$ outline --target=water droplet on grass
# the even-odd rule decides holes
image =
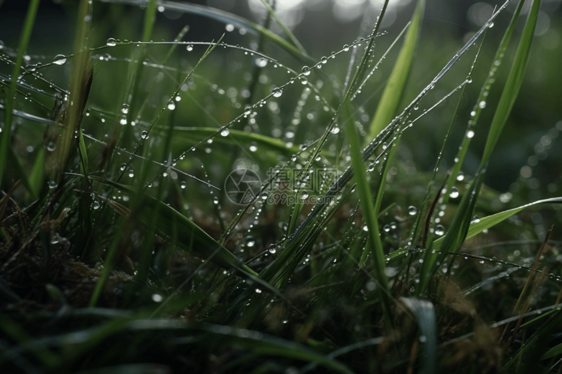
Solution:
[[[256,242],[255,238],[252,236],[247,236],[246,239],[246,246],[249,248],[251,248],[255,246]]]
[[[284,91],[280,88],[274,88],[272,92],[273,96],[277,98],[282,96],[283,92]]]
[[[192,44],[190,44],[186,46],[186,50],[189,52],[193,51],[194,48]]]
[[[175,103],[171,102],[170,102],[167,107],[168,109],[172,111],[175,110],[176,107]]]
[[[459,196],[459,192],[457,188],[456,187],[452,187],[451,190],[450,195],[449,193],[450,198],[454,199],[458,197]]]
[[[435,229],[435,234],[438,236],[443,236],[445,234],[445,230],[444,226],[440,225],[437,225]]]
[[[67,60],[65,56],[61,54],[57,54],[54,58],[54,59],[53,63],[57,65],[63,65],[65,64]]]
[[[467,138],[473,138],[475,134],[474,131],[470,130],[467,133]]]
[[[116,46],[117,42],[114,38],[110,38],[108,39],[107,40],[106,45],[111,47]]]
[[[268,61],[267,60],[267,59],[259,57],[254,60],[254,63],[256,66],[261,68],[267,66]]]
[[[227,24],[225,27],[225,28],[227,32],[231,32],[234,31],[235,28],[234,25],[230,24]]]
[[[413,216],[417,214],[417,208],[415,206],[411,206],[408,208],[408,212],[410,216]]]

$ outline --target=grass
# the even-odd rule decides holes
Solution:
[[[111,1],[90,3],[84,0],[72,11],[77,20],[73,53],[62,56],[56,43],[50,58],[33,55],[33,33],[39,1],[30,2],[18,45],[2,47],[0,174],[2,193],[0,201],[0,367],[3,372],[57,373],[186,372],[496,373],[561,372],[562,277],[557,237],[560,196],[495,191],[487,182],[501,177],[487,171],[503,148],[532,59],[541,0],[519,1],[509,22],[505,22],[508,3],[498,5],[491,17],[437,68],[433,80],[416,72],[417,66],[427,66],[423,13],[428,2],[418,1],[408,24],[396,35],[385,35],[382,26],[389,2],[385,1],[370,33],[317,60],[277,14],[275,1],[261,0],[266,20],[263,25],[212,7],[172,2]],[[188,26],[172,37],[158,18],[160,7],[225,24],[226,33],[191,41]],[[542,160],[562,128],[558,124],[534,146]],[[529,186],[541,183],[534,161],[521,169],[521,179]],[[416,144],[425,142],[438,148],[421,160],[411,156]],[[133,18],[143,29],[133,40],[127,21],[111,25],[110,20]],[[249,46],[237,44],[234,29],[249,39]],[[486,136],[480,148],[473,145],[475,130]],[[283,32],[281,37],[269,29],[273,23]],[[134,15],[124,16],[123,9],[138,9]],[[477,157],[479,168],[467,167]],[[422,130],[429,122],[431,134]]]

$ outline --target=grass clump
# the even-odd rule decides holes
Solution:
[[[73,54],[33,55],[29,44],[39,1],[31,1],[19,45],[2,45],[2,100],[0,232],[0,367],[7,372],[325,372],[442,373],[560,371],[561,282],[559,244],[555,240],[559,197],[548,195],[525,201],[523,193],[499,193],[485,183],[524,81],[540,11],[540,0],[517,2],[510,22],[502,17],[510,3],[499,4],[486,22],[415,92],[411,88],[416,66],[422,63],[425,0],[419,0],[408,24],[392,38],[381,30],[389,2],[385,1],[368,34],[317,60],[311,56],[276,13],[276,2],[263,0],[265,19],[262,25],[211,7],[183,3],[124,1],[82,2],[73,11],[77,19]],[[158,21],[159,8],[224,23],[226,31],[202,41],[188,40],[190,27],[185,25],[174,39]],[[117,38],[131,33],[126,24],[110,25],[106,19],[118,19],[133,6],[143,31],[132,41]],[[440,150],[421,161],[411,157],[412,138],[437,144]],[[486,135],[482,152],[468,150],[476,131]],[[477,154],[481,165],[465,176],[461,170]],[[233,29],[250,38],[249,46],[234,43]],[[433,137],[422,136],[420,128],[428,118],[432,123]],[[536,215],[538,206],[550,208],[549,223]],[[562,128],[558,125],[541,144],[549,146]],[[498,33],[502,38],[497,48],[488,38]],[[379,97],[373,79],[385,83]],[[279,25],[283,38],[269,29]],[[390,69],[383,81],[378,69]],[[384,58],[398,54],[393,65]],[[523,167],[522,179],[532,172]],[[475,105],[467,114],[467,100]]]

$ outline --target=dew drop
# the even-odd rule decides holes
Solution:
[[[417,214],[417,208],[415,206],[411,206],[408,208],[408,212],[410,216],[413,216]]]
[[[234,31],[235,28],[234,25],[230,24],[227,24],[225,27],[225,28],[227,32],[231,32]]]
[[[221,136],[225,137],[229,135],[229,133],[230,133],[228,128],[223,128],[220,133]]]
[[[115,39],[114,38],[111,38],[107,39],[106,45],[111,47],[116,46],[117,43]]]
[[[467,133],[467,138],[473,138],[475,134],[473,130],[469,130]]]
[[[256,242],[255,238],[252,236],[247,236],[246,239],[246,246],[249,248],[251,248],[255,246]]]
[[[54,58],[54,59],[53,63],[57,65],[63,65],[65,64],[67,60],[65,56],[61,54],[57,54]]]
[[[172,111],[175,110],[176,106],[174,102],[170,102],[167,107],[168,109]]]
[[[435,234],[439,236],[443,236],[445,234],[445,230],[444,226],[440,225],[437,225],[435,229]]]
[[[456,187],[452,187],[450,192],[449,197],[453,199],[457,198],[459,196],[459,192],[457,188]]]
[[[274,88],[272,92],[273,96],[277,98],[282,96],[283,92],[284,91],[280,88]]]
[[[193,51],[194,48],[192,44],[190,44],[186,46],[186,50],[189,52]]]

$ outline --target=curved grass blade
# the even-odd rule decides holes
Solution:
[[[178,247],[199,257],[206,259],[213,251],[219,251],[209,260],[228,270],[235,269],[239,269],[257,277],[258,274],[248,267],[244,265],[229,251],[217,242],[196,224],[168,205],[149,196],[145,195],[143,199],[143,207],[137,212],[132,212],[126,207],[111,200],[107,200],[108,204],[119,213],[127,218],[133,217],[145,225],[150,226],[154,219],[153,214],[157,211],[159,216],[154,227],[155,233],[166,239],[174,242]],[[140,192],[134,188],[117,183],[108,181],[103,181],[91,178],[107,184],[123,192],[136,194]]]
[[[420,0],[413,15],[404,43],[386,86],[378,105],[377,110],[370,127],[370,135],[369,139],[374,139],[394,117],[403,94],[412,63],[414,54],[419,37],[425,4],[425,0]]]
[[[385,272],[385,260],[375,208],[372,203],[372,196],[368,180],[367,181],[365,166],[362,159],[360,149],[360,143],[354,121],[348,121],[346,125],[346,133],[350,147],[352,164],[356,172],[355,179],[357,190],[359,194],[361,206],[366,224],[368,228],[368,245],[371,249],[374,262],[374,268],[373,275],[377,282],[386,327],[390,330],[393,326],[391,308],[391,302],[387,278]]]
[[[482,218],[481,217],[478,221],[471,224],[467,233],[466,239],[472,238],[483,231],[496,225],[510,217],[528,208],[532,207],[536,205],[550,203],[548,204],[562,203],[562,197],[558,197],[556,198],[552,198],[540,200],[515,208]],[[443,242],[443,238],[439,238],[441,239],[434,241],[435,245],[439,245]]]
[[[236,15],[225,11],[210,7],[201,5],[183,3],[168,1],[160,1],[157,3],[166,9],[178,12],[194,14],[212,19],[227,24],[232,24],[240,28],[243,28],[254,34],[261,34],[271,42],[303,62],[311,63],[315,61],[311,57],[301,51],[296,47],[271,31],[258,24],[254,23]],[[105,0],[109,2],[141,6],[145,5],[145,1],[133,0]]]
[[[243,145],[249,145],[254,142],[268,149],[291,156],[299,152],[299,148],[297,146],[287,147],[282,140],[255,133],[251,133],[239,130],[234,130],[230,129],[228,137],[214,137],[215,142],[226,144],[234,144],[233,139]],[[207,138],[217,133],[217,128],[201,127],[175,127],[174,132],[189,134],[189,139],[194,136],[196,137]]]
[[[6,91],[5,100],[4,125],[2,133],[0,135],[0,185],[2,183],[5,169],[8,164],[8,156],[11,139],[11,129],[12,125],[13,111],[15,104],[15,96],[21,69],[24,60],[23,58],[27,48],[32,31],[40,0],[32,0],[29,5],[20,39],[18,52],[12,73],[10,88]]]
[[[75,55],[70,85],[69,103],[73,103],[67,109],[64,122],[65,126],[56,148],[54,156],[55,160],[55,165],[52,178],[58,183],[61,179],[71,155],[74,150],[76,132],[81,133],[81,125],[83,114],[90,92],[93,76],[93,68],[90,59],[90,51],[87,47],[87,43],[89,32],[89,23],[85,20],[89,10],[89,1],[83,0],[80,4],[80,8],[78,16],[78,30],[76,36],[75,51]],[[84,161],[84,155],[82,155],[82,161]],[[77,147],[79,152],[81,147]]]
[[[420,373],[429,374],[436,373],[437,365],[437,325],[435,311],[433,304],[429,301],[411,298],[402,298],[399,300],[408,307],[414,315],[420,331],[420,340],[423,344],[424,348],[423,364]]]
[[[519,92],[522,83],[537,22],[541,0],[534,0],[526,22],[520,42],[513,63],[494,116],[488,136],[481,164],[481,169],[485,167],[493,151],[512,109]]]

